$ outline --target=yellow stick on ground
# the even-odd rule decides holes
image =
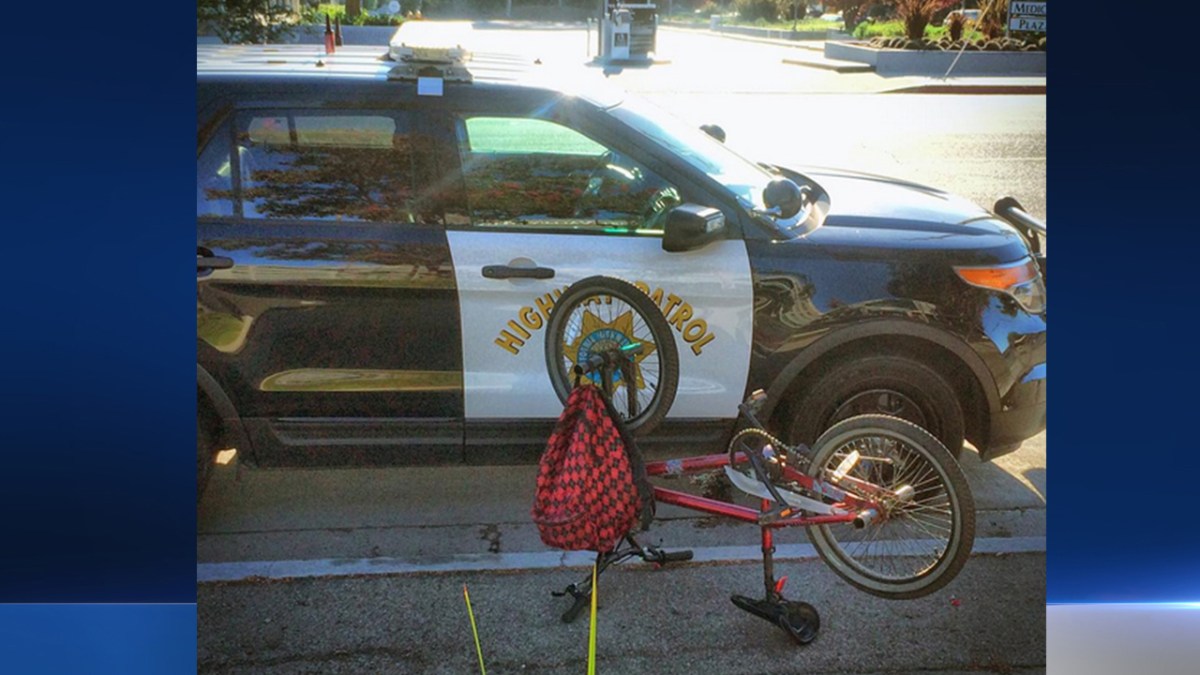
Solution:
[[[481,672],[481,675],[486,675],[486,671],[474,615],[471,606],[467,586],[464,582],[463,589],[464,597],[468,612]]]
[[[595,675],[596,655],[596,637],[597,623],[596,619],[598,590],[597,586],[598,564],[598,560],[593,569],[591,589],[591,600],[588,655],[588,675]]]

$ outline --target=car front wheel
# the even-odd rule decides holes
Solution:
[[[953,388],[942,375],[922,363],[902,356],[880,355],[841,362],[818,375],[789,406],[790,418],[789,435],[792,442],[802,442],[810,445],[825,431],[839,422],[862,414],[884,414],[900,418],[926,429],[945,445],[956,458],[961,454],[964,437],[964,422],[963,413]]]

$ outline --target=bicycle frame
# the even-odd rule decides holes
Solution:
[[[797,484],[807,491],[837,500],[831,505],[801,497],[814,506],[806,510],[825,512],[815,515],[805,515],[799,512],[771,522],[764,522],[763,516],[767,509],[758,510],[658,486],[653,487],[655,501],[710,514],[726,517],[771,528],[831,524],[852,523],[865,512],[879,509],[879,505],[852,495],[837,487],[784,465],[781,469],[783,479]],[[651,477],[681,477],[731,466],[729,453],[723,453],[677,459],[646,462],[647,475]],[[734,459],[745,460],[745,454],[739,451]]]
[[[756,525],[760,528],[764,592],[761,599],[731,595],[732,604],[785,630],[798,645],[813,641],[820,627],[819,613],[810,604],[783,597],[786,576],[775,578],[775,529],[784,527],[816,526],[810,535],[819,556],[852,585],[882,597],[919,597],[945,585],[965,563],[974,532],[973,505],[963,476],[949,471],[953,459],[927,431],[905,421],[881,415],[866,415],[840,421],[821,437],[814,452],[801,445],[792,447],[771,435],[757,417],[767,398],[761,390],[752,393],[738,407],[737,430],[724,453],[643,462],[629,437],[631,462],[644,466],[647,478],[668,479],[724,471],[732,487],[756,499],[758,508],[701,496],[658,484],[650,484],[655,502]],[[945,545],[935,545],[933,563],[893,582],[890,570],[874,576],[870,569],[855,567],[857,559],[844,560],[838,537],[824,526],[849,525],[856,530],[919,510],[945,515],[932,526],[945,531]],[[553,594],[572,597],[575,603],[562,616],[563,622],[571,622],[587,604],[599,574],[611,565],[634,557],[657,566],[693,559],[691,550],[668,551],[636,541],[637,524],[608,550],[597,552],[594,575]],[[612,415],[613,394],[619,386],[640,386],[631,357],[645,348],[638,341],[620,345],[604,345],[569,365],[577,387],[585,375],[602,391]],[[667,383],[668,396],[660,398],[662,388],[653,392],[645,412],[637,395],[626,392],[626,421],[645,413],[636,428],[647,434],[665,415],[675,392],[678,364],[671,359],[659,374]],[[644,308],[633,306],[662,345],[673,339],[670,328],[651,305]],[[913,446],[913,452],[894,455],[885,446],[857,441],[872,437],[889,438]],[[547,342],[548,366],[557,369],[563,362],[563,352]],[[909,453],[933,466],[933,472],[911,473]],[[568,291],[574,301],[589,302],[591,298],[581,291]],[[605,279],[601,289],[621,288],[619,280]],[[923,505],[919,500],[932,499],[943,493],[946,501]],[[868,548],[879,532],[864,532]],[[553,373],[551,378],[561,397],[561,385]],[[811,458],[821,458],[822,466],[815,465]],[[917,484],[899,483],[905,477]],[[880,483],[863,479],[874,475]],[[636,287],[626,292],[635,298]]]
[[[745,507],[658,486],[652,486],[656,501],[759,525],[765,528],[853,523],[858,524],[882,512],[878,503],[860,498],[836,486],[784,465],[778,467],[782,480],[796,484],[810,493],[835,500],[833,505],[789,492],[791,505],[782,503],[780,489],[765,479],[761,456],[774,453],[769,445],[748,457],[744,451],[731,455],[737,460],[750,462],[769,495],[763,494],[763,508],[758,511]],[[639,352],[642,346],[633,344],[612,352],[593,356],[587,367],[575,367],[576,380],[590,372],[599,371],[601,389],[610,401],[614,390],[613,371],[620,370],[625,381],[631,380],[628,355]],[[650,462],[645,464],[648,477],[677,477],[731,466],[730,453],[724,453]],[[757,391],[755,396],[739,406],[739,414],[755,428],[762,428],[751,402],[763,393]],[[842,475],[840,480],[849,480],[868,494],[878,490],[876,486]],[[781,503],[773,510],[768,500]],[[803,515],[803,511],[813,512],[817,515]]]

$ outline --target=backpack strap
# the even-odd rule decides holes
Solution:
[[[641,504],[639,511],[639,531],[644,531],[648,529],[654,517],[656,508],[653,492],[653,487],[648,478],[644,460],[633,436],[609,399],[601,396],[606,411],[617,429],[626,451]]]

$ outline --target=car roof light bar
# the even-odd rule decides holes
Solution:
[[[458,39],[462,34],[454,24],[439,24],[431,22],[411,21],[402,25],[390,42],[388,56],[398,64],[388,74],[388,78],[394,80],[415,80],[419,77],[439,77],[447,81],[472,83],[473,79],[465,64],[471,60],[471,53],[462,46]]]

